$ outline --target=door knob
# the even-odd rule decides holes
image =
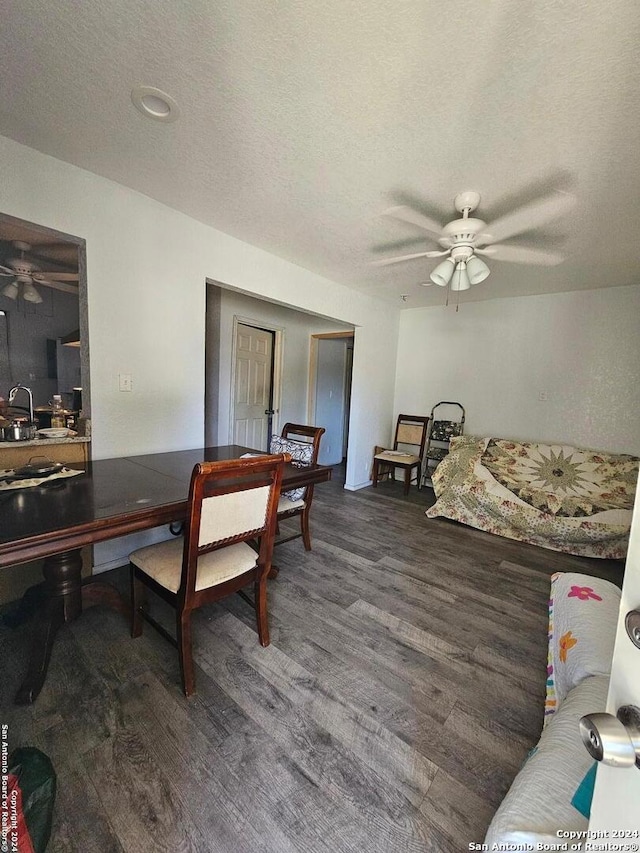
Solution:
[[[634,645],[638,648],[640,648],[640,611],[634,610],[627,613],[625,619],[625,626],[629,637]]]
[[[582,717],[579,724],[581,737],[586,749],[594,759],[608,765],[618,767],[630,767],[635,765],[640,768],[640,709],[632,705],[620,707],[616,716],[606,713],[595,713]]]

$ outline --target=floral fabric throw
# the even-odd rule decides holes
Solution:
[[[443,516],[489,532],[552,549],[582,556],[618,559],[625,559],[638,471],[639,460],[632,456],[592,451],[569,446],[509,441],[503,439],[463,436],[452,439],[450,452],[435,470],[432,480],[438,502],[426,512],[428,517]]]
[[[481,464],[489,470],[495,479],[527,503],[544,512],[566,517],[590,516],[610,509],[632,509],[638,472],[638,460],[630,456],[605,454],[563,446],[511,442],[491,438],[481,457]]]

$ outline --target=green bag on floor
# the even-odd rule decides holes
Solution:
[[[7,853],[44,853],[50,837],[56,789],[56,775],[50,759],[35,747],[22,747],[13,751],[8,758],[7,787],[3,783],[1,813],[1,849]]]

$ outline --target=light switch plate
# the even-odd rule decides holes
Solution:
[[[118,374],[119,386],[119,392],[132,392],[132,374]]]

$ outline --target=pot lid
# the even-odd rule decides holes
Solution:
[[[41,477],[45,477],[58,472],[64,467],[62,463],[54,462],[50,460],[43,459],[39,461],[32,461],[25,465],[15,470],[14,476],[20,478]]]

